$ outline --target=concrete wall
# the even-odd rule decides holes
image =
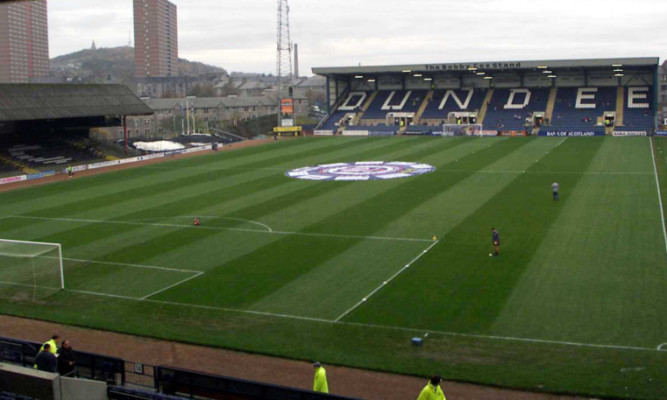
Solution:
[[[17,394],[25,395],[43,400],[61,400],[59,374],[40,371],[31,368],[26,368],[18,366],[0,363],[0,389]]]
[[[74,400],[76,399],[87,400],[107,400],[107,386],[105,382],[94,381],[85,379],[68,378],[60,377],[61,399],[66,400],[70,399]]]

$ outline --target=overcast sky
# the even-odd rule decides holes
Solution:
[[[667,57],[667,0],[430,0],[290,0],[292,41],[299,44],[300,75],[310,75],[312,66],[328,66],[441,63],[452,62],[614,57]],[[276,73],[277,0],[171,0],[178,6],[179,30],[179,57],[223,67],[229,71]],[[94,39],[99,48],[122,46],[133,40],[132,0],[48,0],[51,58],[89,47]]]

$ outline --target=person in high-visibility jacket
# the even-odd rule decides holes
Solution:
[[[45,345],[49,344],[49,351],[54,354],[57,358],[57,350],[58,350],[56,341],[59,339],[59,335],[54,334],[51,339],[43,343],[38,353],[43,351],[45,347]],[[36,369],[38,368],[37,364],[34,364],[34,368]]]
[[[440,386],[442,379],[440,376],[436,375],[431,378],[428,384],[424,387],[419,396],[417,400],[446,400],[445,396]]]
[[[45,344],[49,344],[51,353],[56,354],[58,349],[56,341],[59,339],[59,335],[53,335],[51,339],[45,342],[40,349],[40,351],[44,351],[44,346]]]
[[[325,393],[329,393],[329,392],[325,369],[321,366],[320,362],[315,362],[313,365],[315,369],[314,380],[313,391],[318,392]]]

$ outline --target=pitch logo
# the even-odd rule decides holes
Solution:
[[[433,172],[436,167],[426,164],[407,162],[393,162],[370,161],[366,162],[342,163],[326,164],[322,165],[305,167],[288,171],[285,175],[292,178],[307,180],[328,181],[360,181],[393,179],[413,176]]]

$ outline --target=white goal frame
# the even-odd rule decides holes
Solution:
[[[60,289],[65,289],[64,271],[63,262],[62,247],[60,243],[39,242],[33,241],[27,241],[4,239],[0,239],[0,243],[10,243],[28,245],[49,246],[57,248],[60,282]],[[37,255],[33,257],[40,257]]]
[[[483,130],[483,124],[441,124],[440,127],[441,129],[440,134],[443,136],[482,136],[481,133]],[[436,132],[438,131],[434,130]]]

